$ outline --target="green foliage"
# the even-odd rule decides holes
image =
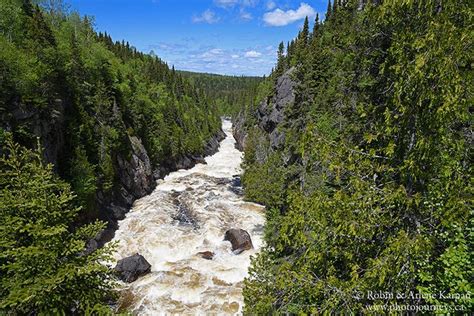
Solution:
[[[171,69],[156,56],[143,54],[124,41],[114,42],[108,34],[96,33],[93,28],[91,18],[64,11],[64,6],[61,1],[34,1],[0,0],[0,107],[1,127],[12,132],[15,141],[31,148],[35,146],[35,139],[38,135],[47,148],[58,146],[57,155],[46,157],[55,167],[61,177],[71,183],[78,194],[84,213],[96,213],[94,198],[95,193],[100,193],[107,200],[119,186],[117,156],[129,158],[132,150],[129,137],[135,136],[141,139],[151,159],[154,168],[171,163],[170,160],[185,155],[202,153],[207,142],[219,130],[221,110],[181,74]],[[54,140],[47,141],[50,136],[59,136]],[[16,114],[25,112],[24,118]],[[63,145],[58,139],[64,139]]]
[[[235,76],[231,76],[203,73],[197,73],[182,71],[178,72],[183,75],[183,77],[188,78],[193,85],[201,92],[205,94],[208,102],[214,103],[218,110],[221,116],[227,116],[234,117],[240,112],[250,105],[255,101],[255,95],[257,92],[258,85],[262,82],[263,78],[259,77]]]
[[[106,207],[98,207],[111,202],[130,203],[116,200],[120,189],[119,161],[131,159],[134,141],[138,138],[142,142],[155,170],[185,155],[197,155],[202,153],[208,140],[218,132],[221,124],[220,111],[196,86],[154,55],[143,54],[126,42],[113,41],[109,35],[95,32],[92,18],[67,12],[62,1],[0,0],[0,120],[1,140],[11,133],[8,147],[0,149],[0,154],[5,155],[1,163],[0,236],[0,313],[25,314],[100,314],[108,312],[108,307],[101,304],[108,298],[113,285],[108,268],[100,263],[106,261],[110,248],[104,248],[87,255],[83,253],[86,242],[97,235],[105,224],[96,223],[78,228],[79,223],[87,223],[99,218],[111,218]],[[45,148],[41,154],[24,149],[38,147],[37,136]],[[45,165],[41,159],[54,165]]]
[[[470,155],[472,121],[469,108],[472,103],[472,7],[465,1],[426,1],[385,1],[377,5],[368,3],[359,11],[359,1],[337,1],[329,9],[324,23],[316,25],[312,34],[305,36],[304,30],[289,44],[284,61],[278,62],[286,68],[296,66],[296,102],[287,106],[284,124],[278,127],[286,134],[286,145],[278,150],[270,148],[262,131],[249,129],[244,182],[247,197],[268,205],[265,249],[253,262],[249,278],[245,281],[244,295],[247,313],[368,313],[372,305],[417,305],[430,304],[461,307],[467,313],[473,309],[472,290],[472,230],[473,224]],[[422,299],[391,299],[369,300],[366,295],[369,291],[422,295]],[[250,110],[247,120],[255,124],[258,120]],[[440,293],[461,295],[458,299],[442,297]]]
[[[102,262],[109,259],[111,248],[106,247],[88,254],[83,253],[86,242],[95,236],[104,227],[103,223],[90,224],[71,231],[71,226],[80,209],[73,204],[74,196],[68,184],[61,180],[53,173],[51,165],[46,165],[42,162],[41,153],[31,151],[20,146],[7,137],[5,145],[6,155],[0,159],[1,172],[0,189],[0,312],[19,314],[37,313],[42,314],[68,313],[72,311],[83,312],[92,307],[99,307],[110,296],[114,283],[109,270]]]
[[[75,155],[71,163],[71,186],[73,190],[77,195],[77,198],[81,205],[89,206],[89,208],[94,207],[90,203],[94,203],[95,195],[97,188],[97,180],[95,176],[95,172],[94,167],[89,162],[85,150],[80,147],[76,148]]]

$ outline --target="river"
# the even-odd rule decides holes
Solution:
[[[242,153],[235,148],[235,141],[232,135],[232,123],[224,119],[223,126],[226,137],[221,143],[217,153],[205,159],[207,164],[199,164],[188,170],[179,170],[158,181],[156,189],[149,195],[136,201],[133,207],[124,220],[120,221],[113,241],[118,241],[118,248],[113,257],[117,260],[138,253],[144,256],[152,266],[150,273],[129,284],[121,284],[121,297],[119,302],[122,309],[127,309],[136,315],[202,315],[213,314],[224,315],[241,314],[243,305],[242,288],[250,262],[250,257],[258,252],[262,244],[264,217],[264,208],[257,204],[246,202],[242,198],[238,177],[241,173]],[[226,230],[232,228],[242,228],[250,233],[254,248],[237,255],[232,253],[230,242],[223,240]],[[207,260],[196,254],[203,251],[210,251],[214,253],[213,260]]]

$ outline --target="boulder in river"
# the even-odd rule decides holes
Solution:
[[[226,231],[224,240],[229,241],[231,242],[234,253],[239,254],[245,250],[248,250],[253,248],[253,244],[252,243],[251,238],[248,232],[242,229],[230,229]]]
[[[129,283],[133,282],[141,276],[146,274],[150,272],[151,266],[145,258],[137,253],[135,255],[119,260],[117,264],[114,269],[118,274],[119,278],[123,281]]]
[[[197,255],[198,255],[204,259],[208,260],[212,260],[214,256],[214,253],[210,251],[205,251],[201,252],[198,252]]]

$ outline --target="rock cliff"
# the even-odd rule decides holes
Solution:
[[[217,151],[220,142],[225,136],[224,131],[220,130],[210,138],[204,147],[202,154],[188,154],[177,158],[164,161],[157,166],[153,166],[141,139],[136,136],[125,136],[122,147],[127,149],[123,152],[115,152],[111,153],[116,181],[112,189],[106,192],[97,190],[95,201],[95,211],[87,213],[80,214],[79,222],[88,222],[98,219],[108,222],[107,229],[89,243],[88,248],[96,248],[112,238],[117,226],[117,221],[123,219],[135,200],[149,194],[156,187],[156,180],[162,178],[171,172],[180,169],[187,169],[193,167],[196,163],[203,162],[205,156],[211,155]],[[54,165],[55,171],[61,175],[62,165],[66,163],[63,158],[66,151],[71,150],[68,145],[67,134],[68,109],[67,102],[57,98],[49,107],[41,108],[25,105],[20,102],[13,102],[9,104],[8,110],[0,114],[0,128],[7,132],[22,130],[28,131],[28,136],[23,139],[20,133],[15,132],[16,139],[28,147],[36,146],[35,138],[39,138],[45,161]],[[125,129],[120,110],[114,103],[113,119]]]
[[[270,143],[270,149],[276,149],[285,143],[285,134],[279,128],[284,121],[286,108],[295,101],[295,88],[296,84],[293,77],[296,68],[291,68],[278,78],[275,87],[274,93],[269,97],[262,101],[257,108],[255,113],[253,113],[257,120],[257,126],[268,135],[268,139]],[[236,146],[239,150],[243,151],[245,147],[245,143],[247,136],[246,128],[248,128],[244,115],[240,114],[234,121],[234,127],[233,134],[236,141]]]

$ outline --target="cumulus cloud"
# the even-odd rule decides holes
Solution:
[[[211,10],[209,9],[205,11],[202,14],[193,16],[192,20],[194,24],[195,23],[206,23],[211,24],[216,23],[219,21],[219,17]]]
[[[296,10],[290,10],[284,11],[278,8],[273,11],[264,14],[263,19],[267,25],[272,26],[284,26],[305,18],[307,16],[313,16],[317,13],[311,6],[305,3],[301,3],[299,8]]]
[[[248,7],[254,7],[258,4],[259,0],[242,0],[242,5]]]
[[[272,10],[276,7],[276,3],[273,1],[268,1],[266,5],[267,10]]]
[[[253,50],[245,52],[244,56],[248,58],[257,58],[261,56],[262,54],[259,52]]]
[[[214,0],[214,2],[217,6],[224,7],[231,7],[236,5],[239,1],[240,0]]]
[[[233,7],[237,5],[244,7],[252,7],[256,6],[259,0],[214,0],[215,5],[216,5],[220,7],[227,8]]]
[[[200,55],[201,58],[212,58],[218,55],[222,55],[223,54],[223,50],[221,49],[216,48],[209,50]]]
[[[249,21],[253,19],[252,15],[250,13],[243,10],[240,13],[240,19],[244,21]]]

